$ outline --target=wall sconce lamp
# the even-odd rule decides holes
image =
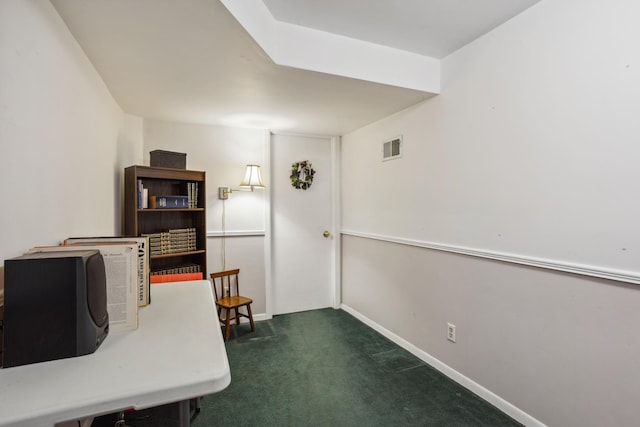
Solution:
[[[218,187],[218,198],[221,200],[228,200],[229,194],[235,191],[254,191],[254,188],[264,188],[260,172],[260,166],[256,165],[247,165],[245,175],[238,188],[222,187]]]

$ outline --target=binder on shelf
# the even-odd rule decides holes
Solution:
[[[173,209],[180,208],[182,209],[189,208],[189,203],[188,196],[161,195],[155,196],[149,196],[149,207],[153,209]]]
[[[137,179],[137,205],[138,209],[142,209],[143,207],[143,184],[141,179]]]

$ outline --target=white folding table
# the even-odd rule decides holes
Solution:
[[[134,331],[111,333],[93,354],[65,359],[0,369],[0,426],[25,427],[50,427],[59,422],[115,412],[129,408],[142,409],[179,401],[181,425],[189,425],[189,399],[221,391],[230,384],[231,376],[224,342],[216,313],[210,281],[198,281],[157,284],[151,287],[151,305],[139,309],[139,327]]]

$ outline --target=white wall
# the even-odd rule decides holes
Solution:
[[[187,153],[187,169],[206,171],[206,198],[208,239],[207,250],[207,261],[208,273],[221,270],[223,265],[223,242],[220,236],[222,229],[223,201],[218,199],[218,186],[237,188],[244,175],[246,164],[261,164],[263,182],[268,188],[252,192],[233,192],[224,203],[226,222],[226,231],[230,236],[225,239],[226,253],[226,268],[241,268],[241,291],[253,299],[252,312],[259,318],[266,312],[265,267],[265,221],[269,188],[268,155],[268,133],[263,130],[168,122],[146,119],[144,123],[144,164],[149,164],[149,152],[156,149]]]
[[[5,259],[20,255],[34,245],[57,244],[66,237],[77,235],[108,235],[120,232],[120,208],[122,165],[140,160],[142,143],[141,135],[134,130],[142,121],[134,116],[125,116],[49,1],[31,0],[3,0],[0,4],[0,176],[2,180],[0,195],[3,205],[0,214],[2,234],[0,241],[0,258]]]
[[[640,121],[635,117],[640,107],[640,52],[636,44],[640,31],[632,17],[638,16],[638,2],[619,0],[613,2],[565,0],[544,1],[443,61],[443,94],[403,113],[361,130],[346,138],[345,172],[376,191],[377,197],[345,198],[344,228],[479,249],[636,272],[640,276],[637,260],[640,252],[640,203],[631,184],[640,181],[639,154]],[[381,142],[399,134],[404,136],[405,152],[402,160],[379,162]],[[376,211],[377,215],[361,215],[368,211]]]
[[[638,271],[640,199],[636,196],[640,173],[636,160],[640,157],[640,122],[635,116],[640,109],[640,29],[635,22],[640,5],[632,1],[545,0],[444,60],[442,95],[343,137],[342,181],[343,229],[348,235],[343,237],[343,303],[497,395],[545,424],[563,426],[640,425],[640,414],[634,410],[640,377],[634,357],[640,352],[640,337],[632,328],[640,319],[640,290],[637,286],[420,248],[434,243],[565,263],[585,264],[591,268]],[[380,162],[380,143],[399,134],[404,135],[404,156],[398,160]],[[457,324],[458,343],[446,342],[446,322]],[[384,242],[388,240],[406,241],[418,246]]]

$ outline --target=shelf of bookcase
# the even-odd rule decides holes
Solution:
[[[197,250],[195,251],[183,252],[167,254],[159,255],[154,255],[150,256],[150,259],[159,259],[177,257],[183,257],[201,254],[203,254],[207,252],[204,250]]]
[[[138,214],[139,213],[164,212],[203,212],[206,210],[203,208],[166,208],[156,209],[150,208],[146,208],[144,209],[137,209]]]

